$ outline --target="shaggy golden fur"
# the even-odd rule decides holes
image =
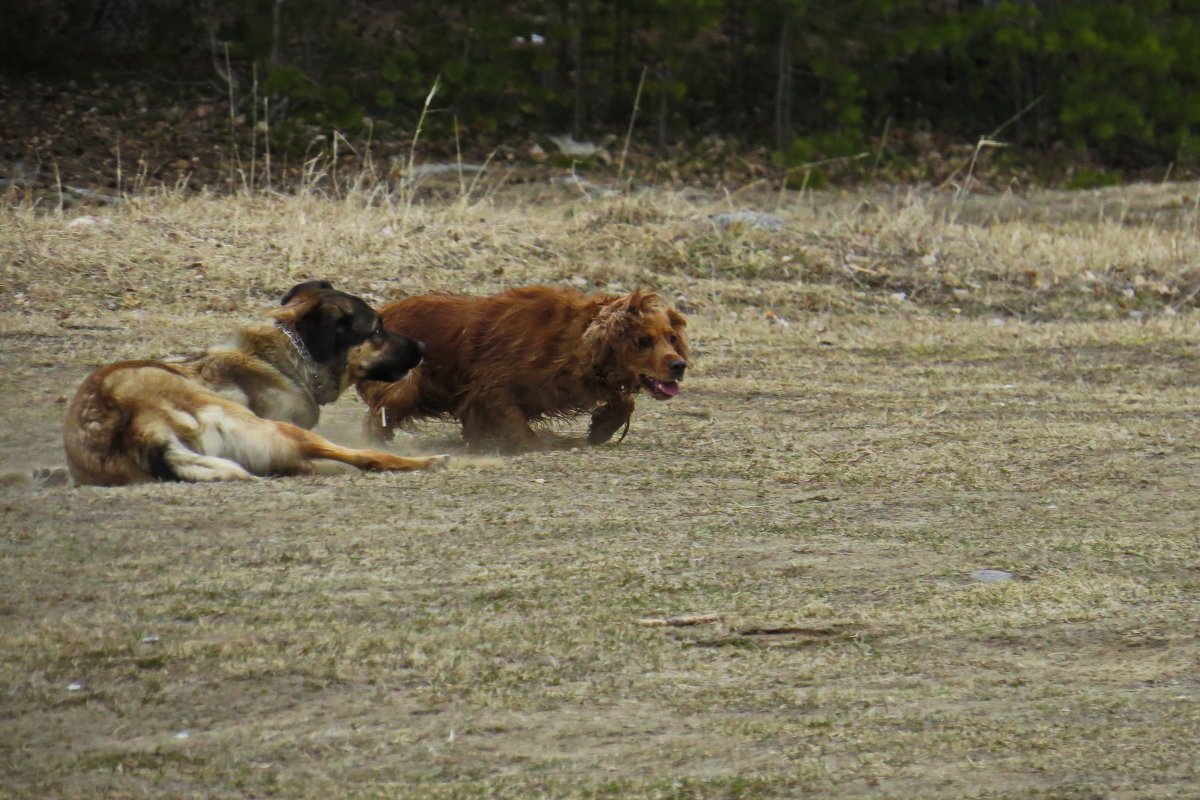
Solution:
[[[332,402],[353,382],[369,378],[397,381],[421,361],[421,343],[383,329],[377,314],[359,298],[335,290],[325,281],[308,281],[287,292],[272,324],[250,325],[238,330],[232,342],[190,362],[126,361],[100,368],[84,381],[70,403],[63,432],[69,470],[76,483],[111,486],[156,480],[215,481],[312,472],[316,460],[334,460],[371,470],[409,470],[429,468],[445,461],[443,456],[409,459],[379,452],[342,448],[307,430],[318,422],[320,405]]]
[[[473,448],[497,447],[510,452],[569,442],[534,432],[529,422],[592,413],[587,442],[595,446],[606,442],[631,419],[635,395],[642,390],[663,401],[676,394],[688,363],[684,317],[651,292],[587,295],[574,290],[534,285],[489,297],[437,294],[411,297],[385,305],[379,311],[386,327],[426,342],[426,360],[402,383],[359,382],[358,391],[370,407],[365,426],[369,436],[390,439],[393,428],[418,417],[447,416],[460,420],[464,437]]]

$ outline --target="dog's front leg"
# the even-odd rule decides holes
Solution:
[[[592,413],[587,439],[588,445],[599,445],[608,442],[620,427],[627,425],[634,409],[634,402],[632,398],[624,397],[618,397],[601,406]]]
[[[365,415],[362,429],[366,440],[374,442],[384,442],[391,441],[394,437],[394,428],[389,422],[388,405],[381,405],[377,407],[372,406]]]
[[[365,380],[358,383],[358,393],[370,408],[364,420],[363,431],[369,441],[382,442],[393,440],[394,429],[418,414],[422,396],[422,384],[418,370],[414,370],[406,379],[392,383]]]

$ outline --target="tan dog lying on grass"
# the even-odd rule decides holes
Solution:
[[[603,444],[631,420],[635,395],[644,389],[654,399],[667,400],[677,394],[687,365],[686,319],[655,294],[641,291],[622,295],[585,295],[572,289],[536,286],[516,289],[491,297],[438,294],[410,297],[383,306],[379,313],[388,329],[426,341],[426,359],[405,382],[389,383],[367,378],[360,382],[357,390],[370,407],[366,422],[367,434],[381,440],[392,437],[392,429],[415,417],[450,416],[460,421],[464,437],[473,448],[494,446],[507,451],[532,450],[552,442],[529,426],[537,420],[591,413],[587,443]]]
[[[351,383],[366,379],[398,381],[422,360],[422,344],[384,329],[378,316],[362,299],[333,289],[326,281],[308,281],[290,289],[271,323],[245,326],[236,332],[233,342],[191,362],[125,361],[100,368],[83,382],[69,405],[63,434],[69,470],[76,483],[110,486],[157,480],[208,481],[254,479],[259,476],[309,474],[318,460],[340,461],[365,470],[407,471],[441,466],[448,457],[404,458],[387,453],[343,448],[308,430],[318,422],[320,406],[335,401]],[[241,403],[219,393],[233,392]]]

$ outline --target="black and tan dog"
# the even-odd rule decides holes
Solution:
[[[387,453],[343,448],[308,430],[318,422],[320,406],[335,401],[349,385],[360,380],[398,380],[421,361],[422,343],[383,329],[378,315],[360,298],[335,290],[327,281],[308,281],[290,289],[270,322],[239,328],[231,342],[188,362],[128,361],[101,367],[83,382],[69,405],[63,436],[70,473],[77,483],[110,486],[157,480],[212,481],[311,473],[317,460],[339,461],[366,470],[410,471],[440,466],[447,457],[404,458]]]

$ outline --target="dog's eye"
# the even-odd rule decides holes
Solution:
[[[670,335],[669,340],[671,345],[676,345],[677,343],[677,338],[674,334]]]
[[[635,339],[634,345],[640,349],[644,349],[648,348],[652,345],[652,341],[650,337],[643,336]]]

